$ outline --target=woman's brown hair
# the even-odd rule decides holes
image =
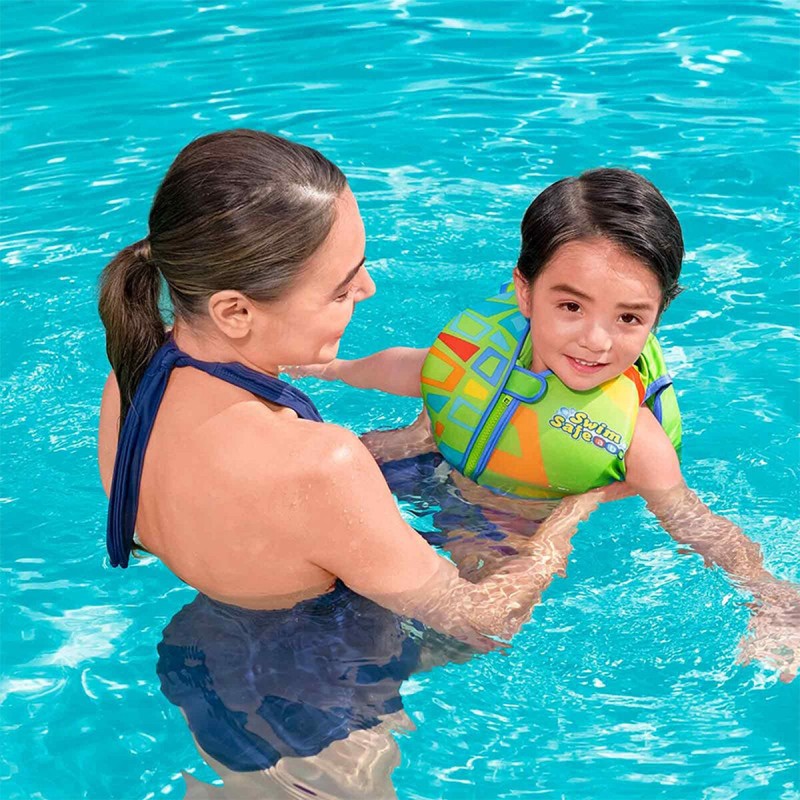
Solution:
[[[335,216],[335,201],[347,184],[341,170],[315,150],[260,131],[236,129],[204,136],[187,145],[173,162],[156,193],[149,217],[149,232],[146,238],[121,250],[104,269],[101,276],[99,312],[106,331],[106,350],[120,390],[122,425],[144,370],[165,339],[165,324],[158,307],[162,276],[177,318],[187,320],[206,313],[207,301],[216,291],[235,290],[256,301],[267,302],[282,297],[329,234]]]

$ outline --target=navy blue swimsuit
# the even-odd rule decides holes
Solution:
[[[381,717],[402,709],[399,685],[416,669],[420,656],[420,627],[356,594],[339,581],[331,592],[283,610],[255,611],[221,603],[201,594],[177,613],[162,633],[157,670],[165,697],[182,709],[199,746],[230,769],[240,771],[267,769],[284,756],[309,756],[356,730],[378,725]],[[120,433],[109,504],[107,544],[111,565],[127,567],[133,542],[142,468],[147,445],[172,368],[191,366],[242,388],[267,401],[291,408],[303,419],[321,421],[319,413],[306,395],[284,382],[234,363],[223,364],[198,361],[179,350],[171,338],[157,351],[140,382]]]
[[[418,667],[421,632],[409,621],[402,625],[399,617],[338,583],[333,591],[282,610],[256,611],[223,604],[200,594],[176,614],[164,630],[158,649],[157,671],[165,697],[182,710],[199,747],[233,771],[267,770],[285,756],[308,757],[359,729],[370,729],[386,716],[403,708],[399,685]]]

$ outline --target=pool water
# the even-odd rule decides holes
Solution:
[[[104,550],[105,501],[95,463],[96,410],[107,367],[96,305],[96,275],[115,251],[145,235],[148,204],[168,164],[183,145],[202,133],[235,126],[263,128],[319,148],[344,169],[362,206],[377,297],[360,306],[342,345],[346,356],[393,344],[427,345],[453,313],[507,279],[517,253],[519,219],[533,196],[553,180],[598,165],[640,170],[662,190],[682,221],[688,251],[681,294],[659,328],[684,412],[684,474],[703,499],[760,543],[767,567],[779,578],[800,581],[798,478],[799,177],[797,140],[800,7],[793,0],[719,3],[384,0],[309,3],[152,0],[145,4],[5,1],[2,32],[2,294],[2,639],[0,793],[7,798],[150,798],[183,793],[182,769],[207,782],[216,777],[197,754],[181,713],[161,695],[154,668],[163,626],[196,595],[152,559],[123,572],[109,569]],[[800,679],[785,685],[765,666],[736,664],[737,647],[748,621],[747,599],[698,557],[683,554],[635,499],[602,508],[579,530],[566,579],[556,580],[506,656],[496,653],[414,676],[402,686],[405,707],[417,730],[402,735],[394,785],[403,800],[513,798],[798,798]],[[415,402],[313,382],[306,385],[326,418],[358,431],[407,423],[416,414]],[[399,500],[410,521],[417,519],[413,501]]]

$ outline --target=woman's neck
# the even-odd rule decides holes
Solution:
[[[176,319],[172,329],[172,337],[179,349],[196,360],[217,363],[239,363],[255,371],[275,377],[279,375],[279,365],[268,365],[262,360],[257,364],[247,356],[246,338],[240,342],[225,337],[209,326],[195,326]]]

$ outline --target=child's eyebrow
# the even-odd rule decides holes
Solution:
[[[564,292],[575,296],[583,300],[591,301],[595,299],[575,287],[565,284],[559,284],[549,288],[553,292]],[[639,302],[625,302],[617,303],[616,307],[619,309],[634,311],[639,311],[652,310],[656,305],[649,301],[641,301]]]
[[[567,284],[559,284],[549,288],[551,292],[565,292],[585,300],[592,300],[593,298],[580,290]]]
[[[351,282],[362,267],[365,265],[365,255],[361,260],[346,276],[335,288],[332,293],[335,295],[339,293]]]
[[[617,308],[620,309],[635,311],[640,311],[651,310],[656,307],[654,303],[647,301],[640,301],[642,302],[622,303],[617,304]]]

